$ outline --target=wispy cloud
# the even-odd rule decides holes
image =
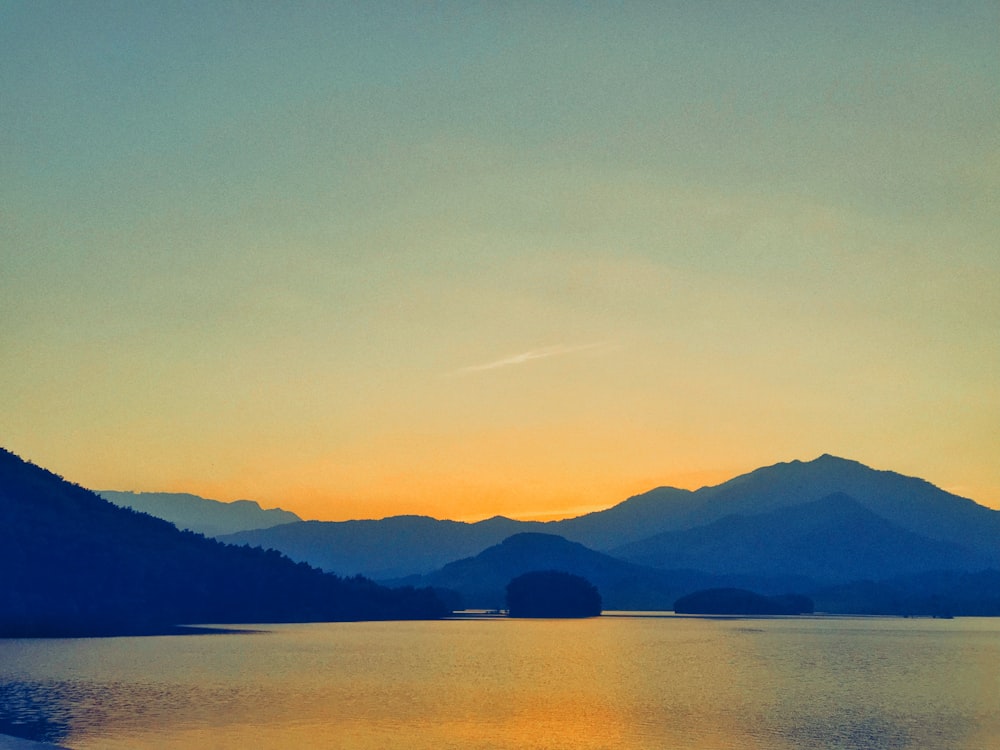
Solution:
[[[535,360],[560,356],[604,347],[608,344],[601,342],[573,345],[560,344],[528,351],[483,364],[467,366],[453,372],[452,375],[464,375],[523,364]]]

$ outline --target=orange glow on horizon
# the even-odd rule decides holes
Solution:
[[[451,519],[560,518],[609,507],[661,485],[696,490],[775,463],[830,454],[931,482],[1000,509],[1000,452],[997,323],[1000,318],[996,130],[1000,117],[995,1],[938,12],[914,12],[903,4],[813,4],[802,14],[763,4],[744,11],[708,3],[645,3],[611,15],[602,5],[576,4],[571,11],[467,2],[453,19],[421,4],[404,17],[390,4],[309,3],[290,15],[278,4],[191,4],[190,12],[162,13],[150,2],[125,15],[104,4],[23,4],[3,18],[0,130],[5,137],[0,296],[0,411],[3,447],[91,489],[189,493],[220,500],[249,499],[322,521],[418,514]],[[128,41],[107,55],[107,30]]]
[[[398,515],[421,515],[450,520],[474,522],[497,516],[526,521],[561,520],[607,509],[632,497],[660,487],[671,487],[693,491],[708,486],[718,485],[759,467],[755,465],[738,469],[717,468],[666,473],[657,478],[645,477],[575,486],[571,502],[567,502],[568,493],[553,479],[551,483],[511,488],[509,495],[488,486],[489,478],[484,477],[482,486],[474,489],[459,481],[449,486],[444,478],[438,484],[409,489],[404,496],[393,482],[374,482],[369,486],[360,481],[350,488],[351,497],[334,497],[328,488],[303,482],[291,485],[292,491],[274,490],[265,481],[258,485],[246,483],[234,490],[231,484],[220,482],[176,482],[143,491],[188,493],[222,501],[248,499],[256,501],[264,508],[280,508],[297,513],[304,520],[339,521],[381,518]],[[972,499],[987,507],[1000,509],[1000,503],[992,504],[978,500],[973,487],[963,485],[940,488],[948,492]]]

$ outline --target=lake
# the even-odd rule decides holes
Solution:
[[[0,641],[0,732],[60,742],[76,750],[333,748],[355,750],[583,749],[648,750],[655,748],[768,750],[905,748],[981,750],[1000,746],[1000,619],[961,618],[953,620],[849,618],[702,619],[663,616],[607,616],[584,620],[457,619],[431,622],[337,623],[257,626],[265,632],[132,638]]]

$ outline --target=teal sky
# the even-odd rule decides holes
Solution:
[[[574,515],[661,484],[699,487],[763,465],[828,452],[926,479],[993,507],[1000,503],[1000,3],[685,3],[85,3],[0,2],[0,444],[85,486],[250,498],[328,520],[417,512],[453,518]]]

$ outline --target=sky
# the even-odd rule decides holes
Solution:
[[[0,445],[92,489],[189,492],[222,500],[249,498],[323,521],[417,513],[453,519],[564,517],[604,508],[658,485],[698,488],[766,465],[830,453],[913,476],[1000,509],[1000,5],[996,2],[383,2],[0,2]]]

